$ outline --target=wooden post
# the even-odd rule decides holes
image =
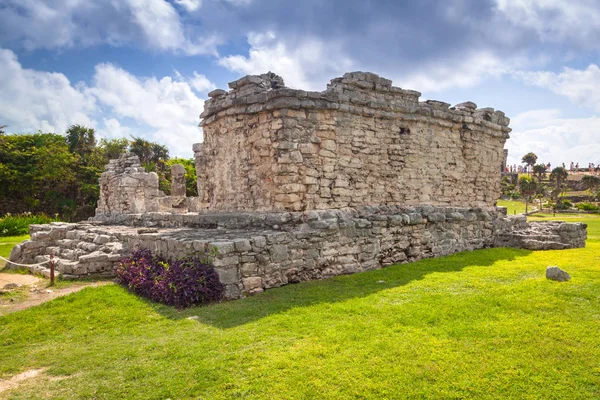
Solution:
[[[50,263],[49,261],[50,269],[50,286],[54,286],[55,276],[55,263],[54,261],[53,250],[50,255]]]

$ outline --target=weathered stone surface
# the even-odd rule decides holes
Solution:
[[[102,174],[99,181],[100,185],[100,197],[96,211],[97,216],[103,215],[153,212],[159,210],[159,203],[158,176],[155,172],[147,173],[141,166],[138,157],[133,154],[128,153],[115,160],[111,160]]]
[[[556,281],[563,282],[567,281],[571,279],[571,277],[567,272],[556,266],[548,266],[546,270],[546,277],[547,279]]]
[[[175,164],[171,166],[171,197],[176,198],[186,198],[186,186],[185,169],[182,164]]]
[[[437,205],[492,207],[499,195],[498,172],[504,159],[503,145],[508,137],[508,120],[502,112],[487,108],[479,110],[473,102],[460,103],[451,110],[447,103],[436,101],[418,102],[419,92],[392,87],[391,81],[368,72],[352,72],[333,80],[324,92],[308,92],[272,86],[273,75],[248,76],[230,84],[231,91],[219,97],[208,100],[202,115],[204,139],[202,149],[196,157],[201,203],[214,210],[290,210],[332,209],[370,205],[415,205],[426,203]],[[463,179],[472,175],[477,179]]]
[[[120,225],[74,224],[58,223],[31,226],[32,236],[32,240],[23,242],[11,258],[15,262],[30,263],[47,260],[49,251],[54,251],[57,271],[70,276],[110,275],[121,257],[136,249],[146,248],[170,258],[180,257],[196,252],[204,253],[212,259],[229,298],[235,298],[290,283],[380,268],[388,265],[447,255],[455,252],[507,245],[529,248],[535,243],[552,248],[582,247],[585,243],[586,232],[584,224],[550,223],[546,224],[528,223],[524,217],[508,217],[494,209],[475,209],[452,207],[431,207],[369,206],[334,210],[313,210],[304,212],[192,214],[147,213],[143,215],[120,216]],[[93,243],[100,236],[110,237],[111,241],[99,247]],[[154,227],[149,230],[139,229],[138,225]],[[38,272],[45,273],[44,266]]]

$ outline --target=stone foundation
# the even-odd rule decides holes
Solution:
[[[505,246],[533,249],[556,249],[584,247],[586,236],[586,224],[546,223],[527,223],[524,217],[507,217],[497,209],[474,209],[424,206],[412,208],[393,206],[381,206],[286,213],[190,213],[186,214],[154,213],[120,215],[106,221],[117,225],[107,225],[97,222],[72,224],[58,223],[31,226],[31,239],[15,247],[11,255],[11,261],[25,263],[46,261],[53,252],[57,270],[67,278],[92,275],[111,275],[119,259],[135,249],[146,248],[169,257],[180,257],[191,253],[214,254],[213,261],[221,281],[226,287],[226,297],[232,299],[287,284],[380,268],[390,265],[478,249]],[[48,273],[43,267],[35,272]]]
[[[26,264],[47,261],[52,253],[58,271],[68,278],[92,275],[111,275],[119,259],[137,249],[147,249],[173,259],[192,253],[211,254],[228,299],[232,299],[289,283],[353,273],[463,251],[506,246],[530,249],[559,249],[585,246],[586,224],[528,223],[523,217],[506,217],[506,211],[492,207],[500,194],[500,173],[507,154],[502,149],[510,131],[509,120],[503,112],[466,102],[452,107],[447,103],[431,100],[419,103],[419,92],[393,87],[391,81],[371,73],[355,72],[333,79],[324,92],[308,92],[286,88],[282,79],[273,73],[245,77],[229,84],[231,91],[213,90],[201,116],[205,142],[193,146],[199,197],[186,198],[184,166],[173,166],[172,196],[166,196],[158,190],[158,175],[144,172],[137,157],[129,154],[110,162],[100,179],[101,194],[96,215],[91,221],[75,224],[57,223],[31,226],[31,240],[14,247],[10,261]],[[45,265],[35,271],[47,274]]]

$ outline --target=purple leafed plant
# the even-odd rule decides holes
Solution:
[[[213,267],[206,259],[192,256],[188,256],[174,261],[152,254],[150,250],[137,250],[130,256],[122,259],[115,270],[116,282],[127,287],[136,294],[154,301],[178,307],[187,307],[193,305],[209,303],[221,299],[223,291],[223,286],[220,282],[217,274]]]

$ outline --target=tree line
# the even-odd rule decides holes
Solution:
[[[552,169],[548,176],[548,169],[545,163],[537,163],[538,159],[537,154],[530,152],[523,156],[521,162],[527,166],[530,172],[526,175],[520,175],[516,185],[511,182],[510,178],[506,176],[501,179],[501,187],[503,195],[511,197],[520,197],[524,199],[526,203],[526,214],[527,212],[529,203],[537,199],[540,203],[540,209],[542,198],[549,198],[553,209],[561,209],[560,195],[566,192],[567,188],[568,171],[565,167],[559,166]],[[591,200],[600,197],[600,178],[592,175],[586,175],[582,177],[582,182],[586,189]]]
[[[81,125],[71,125],[63,135],[52,133],[4,134],[3,130],[4,126],[0,126],[0,215],[28,212],[43,213],[69,221],[82,220],[94,215],[99,195],[99,178],[109,160],[129,151],[139,156],[142,166],[149,172],[156,172],[159,177],[159,188],[166,194],[170,194],[170,166],[174,164],[183,164],[186,171],[187,196],[197,196],[195,167],[192,159],[170,158],[166,146],[145,140],[139,137],[97,140],[95,130]]]

